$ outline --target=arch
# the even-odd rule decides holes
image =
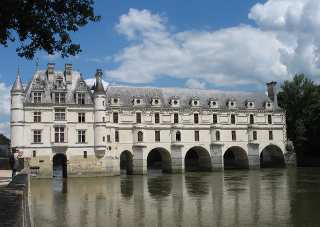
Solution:
[[[120,172],[121,174],[125,174],[129,175],[133,173],[133,155],[127,149],[120,154]]]
[[[54,155],[53,160],[53,177],[62,178],[67,178],[67,158],[65,154],[61,153],[58,153]]]
[[[138,141],[139,142],[143,142],[143,133],[144,132],[140,131],[137,133]]]
[[[209,153],[205,148],[198,146],[194,147],[193,147],[187,151],[187,152],[184,159],[185,169],[185,171],[211,171],[212,169],[211,158]]]
[[[227,169],[248,169],[249,167],[249,165],[247,153],[244,149],[238,146],[233,146],[231,147],[225,151],[223,158],[224,160],[224,168]]]
[[[171,173],[172,170],[171,159],[170,153],[165,149],[163,148],[153,148],[149,153],[147,157],[147,167],[148,171],[160,171],[164,173]]]
[[[267,146],[261,151],[260,156],[260,167],[263,168],[278,168],[285,167],[285,163],[284,156],[282,150],[277,146],[272,144]]]

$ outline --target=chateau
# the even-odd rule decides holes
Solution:
[[[274,166],[284,166],[286,161],[286,127],[285,112],[277,106],[276,82],[267,83],[267,93],[225,92],[210,90],[197,90],[189,89],[113,86],[103,87],[101,70],[96,70],[94,86],[89,87],[79,72],[73,70],[71,64],[66,64],[63,71],[55,71],[54,64],[49,63],[47,69],[36,71],[31,81],[24,88],[18,73],[11,91],[11,147],[22,151],[31,168],[35,170],[38,177],[51,177],[60,172],[64,177],[79,176],[117,175],[121,173],[134,174],[145,174],[154,170],[170,173],[178,173],[186,171],[211,171],[216,169],[237,168],[256,168]]]

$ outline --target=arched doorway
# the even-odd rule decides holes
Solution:
[[[282,151],[278,146],[274,145],[267,145],[262,151],[260,155],[260,167],[263,168],[278,168],[285,167],[285,165],[284,156]]]
[[[171,173],[172,168],[171,165],[171,158],[170,154],[166,149],[162,148],[155,148],[149,152],[147,159],[147,167],[148,171],[155,172]]]
[[[62,153],[57,153],[59,154],[55,154],[53,158],[53,177],[62,178],[66,178],[67,176],[67,159],[66,155]]]
[[[120,170],[121,174],[127,174],[129,175],[133,173],[133,158],[132,154],[128,151],[126,150],[127,151],[123,151],[120,156]]]
[[[212,170],[211,159],[209,152],[204,148],[202,147],[194,147],[190,149],[189,149],[186,154],[184,160],[185,167],[185,171],[210,171]]]
[[[246,151],[240,147],[234,146],[235,147],[230,147],[224,154],[223,159],[224,157],[224,168],[227,169],[248,169],[249,167],[248,159]]]

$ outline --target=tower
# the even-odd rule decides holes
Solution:
[[[23,140],[24,136],[23,128],[24,122],[24,109],[23,105],[25,96],[24,94],[24,90],[22,84],[19,71],[18,70],[16,77],[16,79],[12,87],[11,92],[11,143],[11,147],[14,148],[18,148],[22,146],[23,146],[24,142]]]
[[[105,120],[106,98],[106,93],[102,83],[101,76],[102,78],[102,71],[101,69],[97,69],[95,77],[96,80],[94,90],[93,96],[94,98],[94,136],[95,152],[96,156],[100,158],[104,156],[106,149],[106,125]]]

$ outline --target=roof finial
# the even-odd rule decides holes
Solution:
[[[18,67],[15,81],[12,87],[11,92],[16,92],[14,91],[23,92],[23,88],[20,76],[20,67],[18,64]]]

